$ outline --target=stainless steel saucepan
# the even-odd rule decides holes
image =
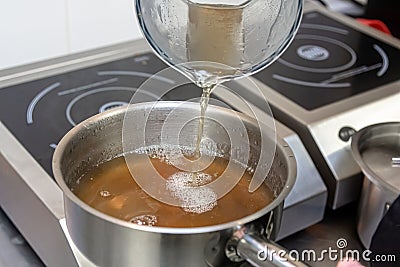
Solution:
[[[400,122],[392,122],[372,125],[362,129],[353,136],[351,146],[354,158],[359,165],[365,176],[362,191],[359,207],[357,230],[361,241],[366,248],[370,247],[372,238],[380,222],[392,203],[400,194]]]
[[[74,128],[59,142],[53,158],[53,171],[57,182],[64,193],[64,204],[67,227],[72,240],[78,249],[97,266],[174,266],[237,266],[237,262],[245,259],[254,265],[269,266],[273,263],[279,266],[306,266],[280,253],[281,248],[272,242],[279,229],[284,200],[294,185],[296,174],[296,164],[291,150],[282,140],[278,140],[270,172],[264,180],[276,195],[274,201],[257,212],[235,221],[213,226],[189,228],[173,228],[136,225],[101,213],[80,200],[70,189],[80,176],[98,164],[120,155],[124,152],[121,137],[125,115],[133,114],[138,118],[144,118],[147,111],[153,109],[147,121],[146,141],[156,146],[161,140],[161,131],[177,131],[173,126],[163,130],[163,124],[173,110],[179,113],[195,117],[199,115],[199,103],[159,102],[155,105],[151,103],[136,104],[114,109],[97,115],[81,123]],[[234,117],[238,116],[243,122],[250,140],[250,161],[244,164],[256,164],[260,151],[259,139],[261,132],[268,129],[259,128],[255,120],[227,109],[211,105],[206,113],[217,120],[205,120],[204,136],[217,141],[222,146],[230,147],[229,138],[217,130],[216,121],[223,121],[225,126],[236,127]],[[180,134],[180,139],[193,141],[197,132],[193,127],[186,127]],[[134,137],[144,132],[129,133]]]

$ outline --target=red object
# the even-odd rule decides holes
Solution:
[[[389,29],[384,22],[380,21],[381,20],[376,20],[366,19],[358,18],[357,20],[361,23],[374,28],[383,32],[387,34],[391,35],[391,33]]]

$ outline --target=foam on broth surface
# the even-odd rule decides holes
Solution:
[[[274,198],[274,194],[267,185],[263,185],[253,193],[247,192],[252,175],[245,171],[238,184],[227,194],[218,200],[214,191],[205,185],[218,178],[224,171],[229,161],[220,157],[216,157],[210,166],[198,173],[183,172],[161,157],[150,156],[151,163],[161,176],[167,180],[166,188],[172,195],[180,200],[181,206],[174,206],[163,203],[146,194],[137,184],[130,173],[123,155],[101,164],[84,175],[70,189],[83,201],[97,210],[114,217],[140,225],[144,225],[164,227],[197,227],[213,225],[234,221],[249,215],[261,209],[270,203]],[[237,168],[245,168],[238,164]]]

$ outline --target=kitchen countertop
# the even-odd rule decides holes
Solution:
[[[311,250],[315,251],[318,257],[323,249],[327,250],[330,248],[338,250],[337,243],[338,239],[343,239],[347,242],[347,246],[341,251],[351,250],[355,249],[361,252],[364,250],[358,238],[356,230],[356,224],[357,204],[353,203],[338,210],[327,210],[323,221],[278,242],[290,251],[296,251],[300,253],[304,250]],[[21,267],[29,266],[40,267],[44,265],[15,227],[4,212],[0,208],[0,267],[6,266]],[[330,259],[327,253],[322,261],[307,261],[305,257],[305,262],[313,267],[332,267],[336,266],[336,261]],[[332,256],[339,256],[339,253],[333,253]],[[367,267],[368,263],[362,262]]]
[[[14,226],[2,209],[0,209],[0,267],[7,267],[11,266],[16,267],[40,267],[44,265],[25,240]]]

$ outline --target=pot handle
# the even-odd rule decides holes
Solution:
[[[254,266],[264,267],[265,266],[290,267],[309,267],[306,264],[290,257],[288,251],[284,248],[277,244],[269,240],[263,238],[258,235],[248,233],[250,234],[245,234],[238,239],[235,238],[228,242],[226,253],[231,260],[237,261],[240,259],[244,259]],[[236,259],[234,255],[234,254],[236,254]]]

